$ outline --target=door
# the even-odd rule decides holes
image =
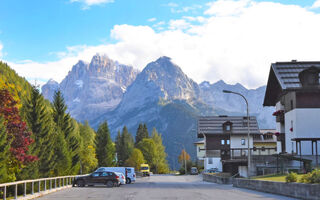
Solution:
[[[94,172],[96,173],[92,173],[89,178],[87,182],[89,183],[87,184],[94,184],[99,183],[100,178],[99,177],[101,173],[99,172]]]

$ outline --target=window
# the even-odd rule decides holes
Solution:
[[[227,145],[230,145],[230,140],[227,140]]]
[[[92,177],[98,177],[100,173],[94,173],[93,172]]]
[[[131,169],[130,168],[126,168],[127,173],[131,173]]]
[[[104,172],[100,175],[104,177],[111,175],[107,172]]]
[[[226,125],[226,131],[230,131],[231,129],[231,125]]]
[[[241,139],[241,145],[245,145],[245,139]]]
[[[200,146],[199,148],[198,146],[198,152],[202,151],[201,150]]]
[[[221,145],[225,145],[225,140],[223,138],[221,141]]]
[[[213,159],[212,158],[208,158],[208,164],[213,164]]]
[[[291,109],[292,111],[293,108],[293,100],[290,101]]]

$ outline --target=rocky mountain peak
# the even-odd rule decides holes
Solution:
[[[49,79],[47,83],[45,84],[48,85],[59,85],[59,83],[53,79]]]

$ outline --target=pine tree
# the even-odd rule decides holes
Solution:
[[[43,97],[36,86],[33,86],[30,97],[23,105],[23,108],[27,124],[32,133],[32,136],[35,142],[30,146],[30,150],[31,154],[36,155],[39,159],[38,161],[33,163],[25,168],[22,172],[22,179],[30,178],[34,178],[50,176],[49,175],[50,168],[54,165],[52,158],[54,152],[52,148],[53,146],[52,138],[51,138],[53,130],[52,129],[52,119],[48,109],[46,107],[45,101]]]
[[[97,132],[96,143],[96,152],[98,160],[98,166],[100,167],[105,166],[103,167],[110,166],[115,166],[115,149],[114,144],[113,144],[111,139],[109,130],[107,122],[106,121],[101,124],[100,125]]]
[[[152,135],[152,140],[154,141],[156,148],[155,146],[156,151],[155,155],[153,157],[154,162],[155,172],[161,174],[168,173],[169,171],[169,169],[168,164],[166,159],[167,155],[165,151],[165,148],[162,142],[162,139],[161,134],[159,134],[155,128],[153,128]]]
[[[121,134],[119,130],[117,133],[117,136],[115,142],[116,152],[116,156],[117,166],[121,166],[120,155],[122,150],[121,139]]]
[[[67,107],[65,104],[64,100],[60,91],[58,91],[60,90],[56,91],[54,95],[53,106],[53,112],[52,116],[55,123],[56,133],[55,148],[55,154],[57,166],[54,173],[58,175],[69,173],[72,167],[72,161],[73,153],[71,147],[69,147],[73,144],[68,143],[70,138],[69,137],[71,134],[73,130],[72,129],[71,122],[69,114],[66,114]],[[64,160],[65,164],[65,168],[61,171],[60,165],[62,165],[60,163],[62,159]],[[59,145],[61,148],[61,150],[59,150]],[[61,156],[61,160],[60,161],[59,156]]]
[[[137,145],[143,138],[144,129],[142,124],[140,123],[137,130],[135,140],[135,146],[137,146]]]
[[[119,166],[124,166],[125,162],[130,156],[133,150],[134,146],[134,141],[131,134],[128,131],[127,127],[125,126],[124,125],[121,136],[118,132],[116,143],[118,162]]]
[[[4,124],[4,120],[0,115],[0,183],[3,183],[8,181],[8,180],[7,173],[8,175],[7,168],[7,164],[10,151],[9,153],[10,144],[7,140],[7,137],[6,128]]]
[[[134,141],[132,136],[128,131],[127,127],[125,125],[122,132],[121,141],[121,142],[123,150],[122,159],[124,163],[130,156],[133,150],[134,146]]]
[[[149,138],[149,133],[147,127],[147,126],[145,123],[143,126],[143,133],[142,137],[145,138]]]
[[[54,153],[53,160],[55,161],[55,165],[54,166],[51,170],[51,174],[52,176],[56,176],[69,175],[71,167],[72,161],[68,148],[68,146],[64,137],[64,135],[61,131],[61,130],[57,128],[54,134],[56,136],[52,139],[54,139],[54,144],[55,144],[53,148],[54,149]]]

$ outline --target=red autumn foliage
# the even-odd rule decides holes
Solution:
[[[26,122],[23,122],[19,114],[19,111],[17,107],[17,102],[13,98],[9,91],[5,89],[0,89],[0,115],[4,117],[6,129],[8,135],[7,140],[11,142],[10,149],[11,154],[21,163],[24,164],[35,161],[38,159],[36,156],[29,155],[27,154],[28,150],[28,146],[34,142],[31,136],[32,133],[27,130]]]

